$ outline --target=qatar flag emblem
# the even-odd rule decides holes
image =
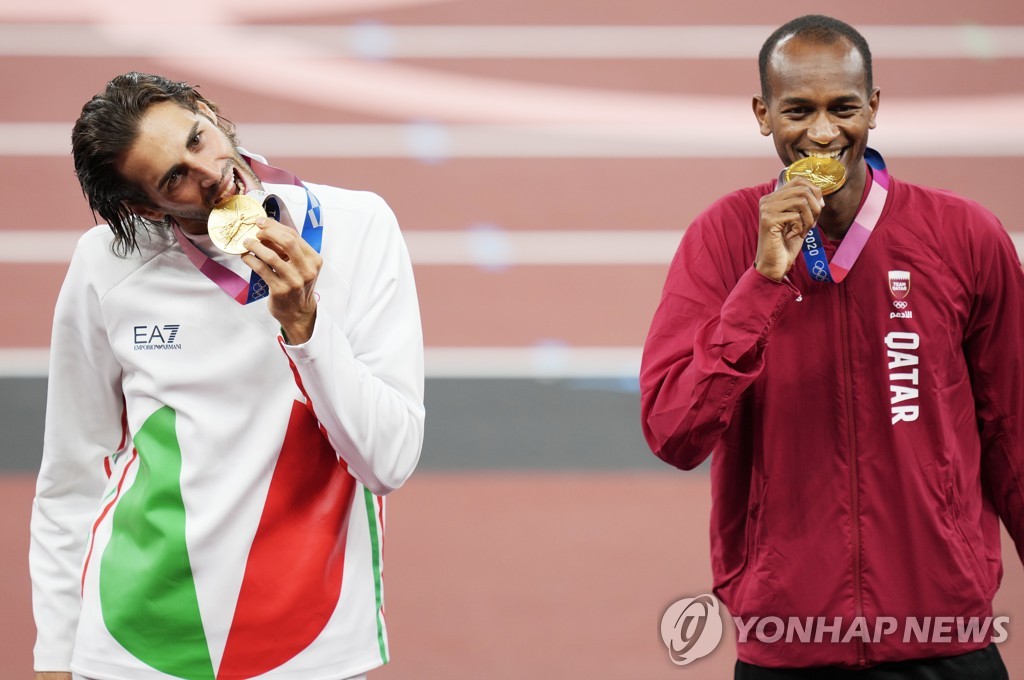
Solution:
[[[889,289],[893,297],[898,300],[906,298],[910,290],[910,272],[906,271],[893,270],[888,272],[888,283]]]

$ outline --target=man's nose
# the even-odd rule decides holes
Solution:
[[[812,141],[822,145],[826,145],[835,139],[839,134],[838,128],[827,113],[822,113],[817,115],[812,122],[807,134],[808,138]]]
[[[201,185],[205,188],[219,184],[222,177],[222,168],[219,163],[212,159],[194,158],[194,170],[197,176],[200,180]]]

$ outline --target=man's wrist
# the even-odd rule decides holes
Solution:
[[[755,261],[753,268],[764,277],[777,283],[781,283],[785,277],[787,272],[781,272],[776,277],[774,269],[776,268],[761,266]]]
[[[307,321],[297,322],[286,325],[281,323],[281,334],[284,339],[286,344],[294,346],[304,344],[310,340],[314,331],[316,318],[315,314]]]

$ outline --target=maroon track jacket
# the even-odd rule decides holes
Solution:
[[[907,622],[932,617],[989,618],[1002,573],[999,540],[1001,516],[1024,559],[1024,276],[1011,240],[996,218],[980,206],[956,195],[892,180],[883,214],[857,263],[842,284],[813,282],[799,256],[785,283],[773,282],[753,269],[759,226],[759,198],[775,189],[773,182],[728,194],[695,219],[676,253],[646,342],[641,371],[642,428],[652,451],[666,462],[690,470],[711,455],[712,496],[711,537],[714,590],[734,616],[842,620],[838,635],[827,629],[821,639],[765,642],[752,635],[737,649],[741,660],[768,667],[863,666],[886,661],[961,654],[986,646],[991,635],[927,637]],[[898,631],[875,637],[875,626],[882,617],[895,619]],[[858,617],[872,635],[867,639],[855,625]]]

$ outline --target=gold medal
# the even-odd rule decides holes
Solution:
[[[828,195],[835,192],[843,186],[846,180],[846,174],[845,167],[837,159],[808,156],[800,159],[789,166],[785,172],[785,181],[789,182],[795,177],[805,177],[822,190],[822,195]]]
[[[266,217],[266,213],[259,201],[251,197],[239,194],[232,197],[211,212],[208,219],[208,232],[214,244],[223,251],[232,254],[242,254],[248,251],[242,244],[244,240],[258,231],[257,220],[262,217]]]

